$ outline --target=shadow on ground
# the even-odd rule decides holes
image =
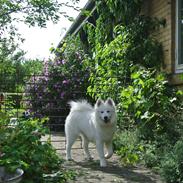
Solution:
[[[84,152],[81,148],[81,143],[82,142],[78,141],[73,145],[72,152],[72,157],[75,161],[65,161],[64,164],[65,169],[70,170],[68,169],[76,171],[77,177],[76,175],[76,180],[70,181],[67,183],[164,183],[160,178],[160,176],[154,173],[148,169],[142,166],[140,166],[126,167],[121,164],[119,160],[119,158],[115,153],[108,161],[107,159],[108,165],[108,166],[104,168],[99,167],[98,155],[96,152],[95,146],[93,145],[90,146],[90,152],[94,159],[93,161],[89,161],[85,160]],[[57,148],[57,152],[64,158],[65,158],[65,137],[62,135],[52,136],[52,140],[56,141],[51,143]]]
[[[104,168],[99,166],[99,162],[98,160],[90,161],[83,160],[81,161],[77,161],[65,162],[65,167],[69,168],[67,169],[72,169],[77,171],[77,175],[78,175],[75,181],[72,182],[81,183],[87,182],[90,183],[104,183],[102,182],[108,183],[112,182],[123,183],[163,183],[163,182],[158,175],[156,175],[149,170],[141,166],[133,166],[127,167],[120,165],[118,160],[116,158],[118,157],[113,157],[112,161],[108,162],[108,166]]]
[[[151,172],[141,167],[124,167],[120,166],[115,163],[115,165],[113,165],[111,161],[106,168],[99,166],[99,161],[94,161],[92,162],[76,162],[76,164],[83,168],[87,169],[92,172],[94,171],[99,173],[99,172],[103,174],[108,174],[110,177],[116,177],[116,179],[114,178],[113,181],[122,180],[128,183],[136,182],[149,183],[157,183],[156,178],[156,177],[151,174]],[[101,180],[99,176],[97,180]],[[95,178],[97,178],[96,175]],[[111,179],[110,181],[112,181]]]

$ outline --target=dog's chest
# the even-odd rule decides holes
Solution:
[[[114,128],[104,128],[100,130],[99,129],[99,134],[98,134],[103,141],[111,141],[113,137],[114,133]]]

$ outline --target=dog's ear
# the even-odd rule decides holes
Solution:
[[[98,99],[96,103],[96,106],[99,107],[103,102],[103,100],[99,99]]]
[[[112,106],[115,106],[115,104],[113,100],[114,99],[109,98],[106,100],[106,104],[107,103]]]

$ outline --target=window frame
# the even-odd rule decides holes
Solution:
[[[175,44],[176,48],[175,53],[176,53],[175,57],[176,59],[175,68],[175,72],[178,73],[182,73],[183,71],[183,59],[181,56],[181,50],[183,50],[183,43],[181,46],[181,38],[180,40],[181,32],[181,26],[180,22],[181,14],[181,0],[176,0],[176,46]],[[181,65],[179,62],[182,59],[181,63],[182,61]],[[183,3],[182,1],[182,5],[183,7]],[[183,57],[183,54],[182,55],[182,56]]]

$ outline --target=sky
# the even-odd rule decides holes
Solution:
[[[26,51],[25,59],[36,59],[34,58],[42,59],[47,59],[52,56],[51,55],[49,49],[52,47],[56,47],[72,23],[72,22],[67,19],[63,17],[61,17],[59,22],[56,24],[51,23],[53,22],[48,22],[47,27],[48,28],[29,27],[21,22],[18,26],[19,32],[25,40],[19,47],[25,51]],[[61,8],[68,13],[68,15],[75,18],[80,13],[71,8]],[[82,8],[86,4],[87,0],[80,0],[79,4],[76,5],[80,7]]]

